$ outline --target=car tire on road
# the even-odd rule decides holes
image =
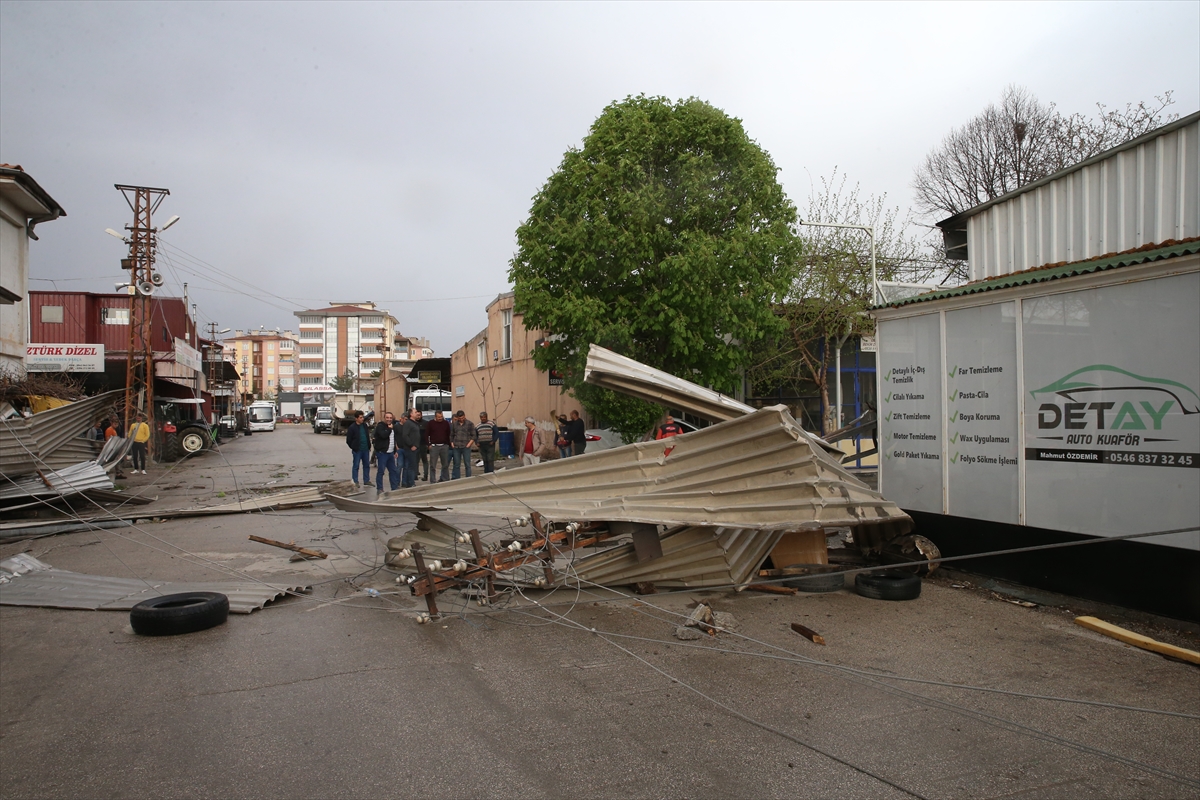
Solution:
[[[200,631],[225,623],[229,612],[229,601],[226,595],[212,592],[187,592],[156,597],[140,602],[131,609],[130,620],[134,632],[140,635],[153,636],[175,635]]]
[[[858,594],[871,599],[894,601],[917,599],[921,592],[921,579],[915,575],[895,570],[887,570],[873,573],[860,573],[856,576],[855,587]]]
[[[827,593],[841,590],[844,586],[845,578],[840,567],[820,564],[792,564],[787,569],[805,568],[809,570],[810,574],[799,576],[794,576],[783,581],[783,585],[807,593]]]

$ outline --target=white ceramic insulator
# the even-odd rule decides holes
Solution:
[[[397,554],[400,559],[407,559],[412,557],[412,550],[407,548],[402,550]]]
[[[454,572],[461,573],[466,571],[468,567],[467,563],[462,560],[458,560],[454,565]]]
[[[434,560],[429,566],[430,571],[441,571],[443,567],[441,560]]]
[[[523,516],[517,518],[516,523],[517,527],[525,527],[529,525],[529,519]]]

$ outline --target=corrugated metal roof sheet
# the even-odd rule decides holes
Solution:
[[[1168,124],[1071,167],[937,223],[947,234],[947,241],[958,245],[965,231],[971,279],[982,280],[1052,262],[1075,262],[1109,253],[1128,252],[1141,246],[1200,237],[1200,111]]]
[[[586,364],[585,375],[586,382],[673,409],[678,409],[713,422],[721,422],[754,413],[753,407],[722,394],[653,368],[595,344],[591,344]]]
[[[426,512],[444,510],[493,516],[526,514],[532,509],[555,521],[639,522],[648,524],[714,526],[775,531],[876,524],[909,519],[902,510],[848,472],[805,434],[784,406],[774,406],[740,418],[666,440],[646,442],[527,467],[514,468],[423,488],[386,493],[375,502],[332,496],[328,499],[341,510],[378,513]]]
[[[747,583],[781,538],[784,531],[766,532],[746,528],[700,527],[688,526],[665,533],[660,539],[663,553],[661,557],[639,562],[633,544],[623,544],[578,560],[569,571],[568,585],[572,575],[592,584],[611,585],[649,582],[663,588],[675,588],[736,585]]]
[[[157,596],[194,591],[218,592],[229,597],[231,613],[247,614],[290,592],[310,592],[311,586],[291,584],[269,584],[243,581],[186,583],[120,578],[84,574],[56,569],[25,554],[0,562],[0,605],[33,606],[93,610],[128,610],[141,601]]]
[[[89,428],[101,409],[117,400],[125,391],[121,389],[97,395],[24,418],[17,417],[0,420],[0,473],[10,476],[30,473],[43,466],[42,460]]]
[[[909,305],[986,292],[1018,286],[1038,283],[1102,271],[1143,264],[1186,255],[1200,253],[1200,238],[1194,238],[1183,242],[1173,242],[1161,246],[1155,245],[1148,248],[1140,248],[1128,253],[1111,255],[1065,264],[1054,264],[969,283],[960,286],[903,299],[888,305],[875,308],[897,308]]]

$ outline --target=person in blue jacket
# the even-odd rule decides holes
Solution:
[[[349,426],[346,436],[346,442],[352,452],[353,457],[352,468],[352,479],[355,485],[359,486],[359,465],[362,464],[363,477],[362,484],[369,484],[371,479],[370,472],[371,443],[369,429],[364,420],[364,415],[362,411],[356,411],[354,417],[355,421]]]

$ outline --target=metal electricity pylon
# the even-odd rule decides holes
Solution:
[[[117,184],[115,188],[121,191],[134,214],[134,224],[124,226],[129,233],[129,257],[122,260],[122,267],[130,270],[130,331],[127,364],[125,407],[125,429],[127,433],[138,411],[145,412],[148,422],[153,423],[153,385],[155,372],[152,335],[152,297],[156,288],[163,281],[153,269],[157,242],[157,230],[151,225],[151,217],[170,190]]]

